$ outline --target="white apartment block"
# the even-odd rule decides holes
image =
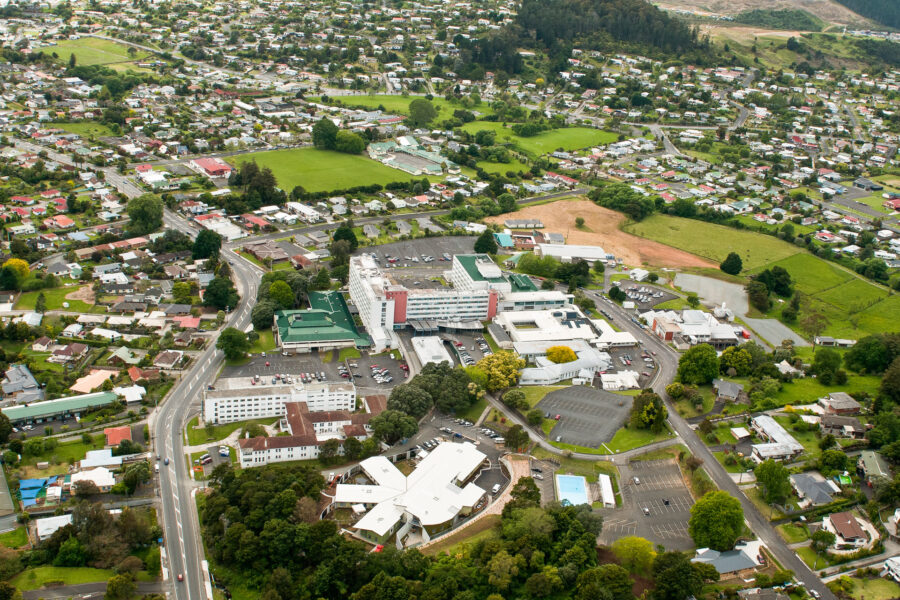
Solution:
[[[219,379],[216,383],[216,389],[205,391],[203,401],[204,421],[208,423],[226,423],[285,415],[285,403],[304,402],[310,412],[333,411],[343,410],[353,412],[356,406],[356,390],[354,384],[349,382],[304,384],[300,383],[267,385],[262,382],[254,385],[249,377]]]

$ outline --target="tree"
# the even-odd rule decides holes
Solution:
[[[240,298],[230,278],[216,276],[209,283],[205,291],[203,301],[204,305],[223,310],[228,310],[233,309],[238,305]]]
[[[755,468],[754,472],[757,481],[762,488],[763,496],[764,500],[770,504],[780,504],[786,501],[791,492],[791,485],[789,479],[790,472],[782,462],[770,459],[761,463]]]
[[[632,574],[643,575],[648,574],[656,555],[652,542],[643,538],[635,536],[627,536],[617,540],[612,544],[611,549],[618,559],[620,564]]]
[[[635,428],[640,429],[649,429],[654,432],[659,432],[664,429],[667,416],[667,409],[660,396],[651,390],[647,388],[634,398],[630,416],[630,425]]]
[[[133,234],[140,235],[148,234],[160,228],[163,223],[163,202],[156,194],[145,194],[129,201],[126,208],[129,218],[128,231]]]
[[[516,384],[518,380],[520,370],[525,367],[525,360],[516,356],[512,351],[499,351],[483,358],[477,363],[477,367],[486,374],[488,379],[486,389],[491,392],[501,390],[512,386]]]
[[[151,474],[149,463],[146,461],[140,461],[132,464],[127,467],[124,474],[123,479],[129,494],[133,494],[137,486],[150,480]]]
[[[828,324],[828,319],[822,314],[816,312],[810,314],[800,322],[800,328],[810,338],[814,340],[824,331]]]
[[[120,574],[112,576],[108,581],[105,596],[105,600],[130,600],[137,593],[137,587],[132,574]]]
[[[192,258],[196,260],[199,259],[206,259],[212,257],[217,257],[221,248],[222,242],[222,237],[217,233],[208,229],[202,229],[198,234],[192,246]]]
[[[191,286],[188,282],[174,282],[172,288],[172,296],[176,303],[191,304]]]
[[[835,374],[842,364],[842,357],[838,352],[830,348],[819,348],[814,355],[814,360],[812,366],[812,371],[824,385],[830,385]]]
[[[339,129],[329,117],[323,117],[314,125],[312,134],[313,144],[316,148],[327,150],[334,150],[336,146]]]
[[[63,567],[81,567],[85,565],[86,559],[86,554],[82,545],[75,536],[70,536],[60,545],[56,556],[53,561],[54,566]]]
[[[822,527],[811,535],[811,546],[817,555],[823,553],[836,542],[836,535]]]
[[[713,574],[703,567],[711,567],[711,565],[697,564],[692,564],[686,554],[678,552],[665,552],[658,555],[654,561],[653,570],[653,576],[656,586],[652,595],[653,600],[682,600],[700,595],[705,577],[714,577],[715,569],[712,568]]]
[[[727,551],[732,549],[743,529],[744,517],[740,501],[723,491],[714,491],[706,494],[695,503],[691,510],[691,516],[689,522],[689,533],[697,546],[703,548],[709,548],[720,551]]]
[[[30,273],[30,269],[28,264],[26,261],[19,258],[10,258],[3,263],[3,270],[9,269],[12,273],[14,277],[15,284],[12,289],[16,289],[17,287],[21,286],[28,277]]]
[[[364,152],[366,147],[366,142],[364,138],[357,134],[346,130],[341,130],[337,132],[334,149],[340,152],[351,154],[360,154]]]
[[[770,307],[769,291],[765,284],[757,279],[752,279],[745,287],[747,293],[749,302],[756,308],[762,312],[768,311]]]
[[[546,352],[547,359],[554,363],[558,364],[571,362],[577,360],[577,356],[571,348],[567,346],[552,346],[547,349]]]
[[[728,373],[729,369],[734,369],[735,376],[744,377],[750,374],[752,363],[752,357],[749,351],[743,348],[732,346],[724,350],[719,358],[719,368],[722,373]]]
[[[528,411],[526,415],[526,418],[529,425],[536,426],[542,423],[543,419],[543,412],[539,409],[535,408]]]
[[[501,213],[514,212],[517,208],[517,204],[515,198],[512,194],[508,193],[504,193],[499,196],[497,200]]]
[[[414,418],[402,412],[388,409],[371,419],[370,425],[375,436],[382,441],[388,444],[393,444],[401,439],[407,438],[415,434],[418,429],[418,424]]]
[[[294,306],[294,295],[290,286],[284,280],[276,280],[269,287],[269,298],[282,309],[292,309]]]
[[[496,254],[498,250],[498,246],[494,237],[493,232],[489,230],[484,230],[476,240],[474,246],[474,252],[482,254]]]
[[[628,571],[616,564],[604,564],[584,571],[578,577],[576,584],[575,600],[604,600],[606,596],[611,600],[632,600],[634,597],[632,593],[633,582],[629,576]]]
[[[353,230],[353,225],[352,221],[344,221],[335,231],[333,235],[333,241],[336,242],[341,240],[345,240],[349,243],[350,251],[351,253],[357,250],[359,243]]]
[[[687,296],[686,300],[691,308],[696,308],[700,305],[700,300],[697,294],[693,292],[689,292]]]
[[[228,327],[221,332],[216,344],[216,348],[222,350],[228,360],[236,360],[244,357],[251,346],[246,334],[232,327]]]
[[[678,380],[683,383],[702,385],[710,383],[719,374],[719,364],[715,349],[710,344],[700,344],[691,348],[680,357],[677,373]]]
[[[417,420],[422,418],[431,409],[433,402],[431,395],[426,391],[420,387],[411,383],[406,384],[400,384],[393,388],[387,403],[387,408],[391,410],[402,412],[413,417]]]
[[[45,296],[43,292],[39,292],[35,302],[35,309],[34,307],[35,312],[43,314],[47,309],[47,305]]]
[[[251,320],[255,329],[260,330],[270,329],[273,327],[275,310],[278,310],[278,306],[272,300],[264,300],[257,303],[253,308],[251,314]]]
[[[720,265],[720,270],[728,274],[734,275],[738,275],[741,271],[743,267],[741,257],[735,252],[730,252],[724,261]]]
[[[414,127],[422,127],[426,126],[437,117],[437,111],[433,105],[429,100],[422,98],[417,98],[410,102],[409,109],[409,120]]]
[[[527,447],[530,442],[530,437],[528,433],[522,426],[517,424],[512,426],[504,435],[505,445],[508,448],[514,450],[521,450]]]
[[[895,402],[900,402],[900,357],[894,359],[883,375],[880,388],[881,393],[888,398]]]
[[[0,445],[7,443],[12,432],[12,426],[8,416],[0,412]]]
[[[576,217],[575,221],[576,227],[576,228],[580,228],[579,229],[583,227],[585,223],[585,219],[582,217]]]
[[[341,443],[337,438],[332,438],[322,443],[319,447],[319,453],[318,457],[321,462],[326,465],[331,463],[339,454]]]
[[[530,406],[527,401],[523,391],[519,389],[512,389],[504,394],[501,399],[508,406],[514,409],[524,410]]]
[[[488,584],[501,591],[505,591],[509,586],[514,578],[518,576],[520,569],[525,567],[524,558],[520,555],[512,556],[503,549],[491,558],[487,566]]]

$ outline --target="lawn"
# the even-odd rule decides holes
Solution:
[[[31,466],[35,465],[39,462],[46,461],[56,464],[66,463],[71,464],[84,458],[87,451],[102,448],[105,441],[103,434],[99,434],[92,436],[93,444],[86,444],[79,440],[59,444],[56,448],[49,452],[45,452],[37,456],[25,456],[21,463],[26,466]]]
[[[564,389],[567,386],[524,386],[517,389],[525,394],[525,399],[529,405],[529,409],[534,407],[548,394],[556,390]]]
[[[524,171],[529,171],[530,167],[526,164],[514,159],[507,163],[498,163],[483,161],[477,163],[477,166],[489,173],[497,173],[504,174],[509,171],[517,172]]]
[[[95,137],[114,136],[113,131],[105,125],[92,121],[81,121],[77,122],[72,122],[52,123],[53,126],[86,138]]]
[[[62,61],[68,63],[70,56],[74,53],[77,65],[102,65],[127,62],[146,57],[147,53],[139,50],[131,56],[128,52],[128,47],[122,44],[102,39],[86,37],[75,40],[64,40],[53,46],[46,48],[47,53],[56,52]]]
[[[805,450],[804,454],[806,459],[817,459],[822,452],[818,445],[819,439],[816,434],[816,431],[795,431],[789,417],[775,417],[775,420],[781,424],[787,432],[803,446]]]
[[[824,386],[817,379],[809,378],[794,379],[791,383],[784,384],[780,392],[774,397],[777,403],[784,406],[789,405],[794,406],[804,404],[815,403],[817,399],[830,393],[841,392],[853,393],[858,392],[866,392],[873,396],[877,395],[880,385],[880,379],[876,376],[860,376],[849,372],[847,384],[842,386],[836,385]]]
[[[28,544],[28,538],[26,528],[23,526],[8,532],[0,534],[0,545],[9,548],[18,548]]]
[[[432,545],[424,549],[423,554],[434,555],[445,552],[452,557],[465,552],[467,547],[478,541],[493,539],[498,536],[498,525],[500,521],[500,515],[489,515],[480,519],[471,525],[456,532],[445,535]]]
[[[75,286],[69,287],[52,288],[38,291],[24,292],[18,298],[15,305],[15,309],[28,309],[33,310],[39,294],[44,293],[47,310],[62,310],[64,301],[70,304],[66,310],[76,312],[90,312],[93,306],[80,300],[65,299],[66,296],[75,292],[80,288]]]
[[[787,543],[791,544],[806,541],[809,537],[809,533],[805,526],[788,523],[786,524],[778,525],[776,528]]]
[[[807,253],[799,253],[787,258],[773,262],[767,267],[779,266],[787,270],[790,274],[796,288],[807,294],[815,294],[838,286],[854,278],[851,273]],[[761,267],[756,271],[762,271]]]
[[[465,411],[458,414],[456,416],[474,423],[476,422],[487,406],[487,401],[485,398],[481,398]]]
[[[604,445],[612,452],[617,453],[622,452],[650,444],[659,441],[671,438],[672,434],[668,429],[658,434],[645,429],[641,429],[627,428],[623,427],[618,430],[611,441]]]
[[[338,360],[342,362],[346,360],[353,359],[357,359],[361,358],[361,354],[359,350],[354,347],[349,348],[344,348],[340,350],[339,356]]]
[[[543,132],[533,137],[521,137],[514,134],[511,129],[498,122],[476,121],[464,124],[462,129],[471,133],[475,133],[480,130],[490,130],[497,134],[496,139],[498,143],[512,143],[525,152],[534,155],[543,155],[560,149],[568,151],[576,150],[593,146],[609,144],[617,140],[617,134],[603,130],[581,127],[562,128]]]
[[[719,263],[732,251],[737,252],[742,259],[744,270],[752,270],[789,257],[802,252],[798,247],[767,235],[734,229],[730,227],[666,215],[656,214],[642,221],[627,224],[624,229],[629,233],[675,247]]]
[[[208,435],[206,428],[195,428],[198,423],[198,417],[194,417],[188,424],[186,429],[188,445],[193,446],[204,444],[208,442],[216,442],[227,437],[236,430],[241,428],[246,425],[256,424],[269,425],[275,424],[279,418],[275,417],[246,421],[242,421],[219,425],[214,425],[211,430],[211,435]]]
[[[866,579],[850,578],[854,585],[850,595],[854,600],[895,600],[900,597],[900,584],[888,579],[880,578]]]
[[[255,160],[260,167],[266,166],[270,168],[277,179],[279,187],[289,192],[297,186],[302,186],[307,192],[318,192],[376,184],[384,185],[392,182],[412,180],[413,176],[387,166],[361,155],[353,155],[307,147],[298,149],[281,150],[253,153],[232,157],[227,160],[236,166],[250,160]]]
[[[62,582],[66,585],[73,585],[106,581],[115,574],[113,570],[82,567],[61,567],[43,566],[27,569],[11,580],[12,584],[21,591],[25,591],[38,589],[51,582]]]
[[[740,473],[745,469],[739,464],[727,465],[724,460],[726,456],[725,451],[717,451],[713,453],[717,460],[725,469],[729,473]]]
[[[805,546],[796,549],[796,552],[801,559],[812,569],[822,569],[831,565],[831,564],[826,555],[818,555],[810,546]]]
[[[272,330],[265,330],[261,331],[257,331],[259,337],[251,346],[249,352],[253,354],[272,351],[276,349],[276,345],[274,339],[274,335]]]

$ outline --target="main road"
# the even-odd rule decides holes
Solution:
[[[224,354],[212,345],[196,357],[193,364],[176,383],[163,405],[155,411],[152,420],[152,430],[156,451],[160,456],[159,488],[161,508],[161,520],[166,542],[166,562],[164,566],[176,600],[199,600],[208,596],[209,578],[202,568],[203,552],[196,506],[193,495],[196,488],[189,472],[190,466],[185,458],[182,435],[188,416],[197,408],[203,388],[213,382],[224,361]],[[257,267],[225,248],[222,254],[229,263],[241,297],[239,304],[230,314],[227,324],[243,331],[248,325],[261,274]],[[166,229],[177,229],[192,237],[197,233],[185,220],[167,210],[163,216]],[[177,581],[180,574],[184,581]]]

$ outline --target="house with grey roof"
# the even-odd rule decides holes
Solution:
[[[0,383],[4,400],[9,400],[19,403],[29,403],[44,400],[44,392],[26,365],[22,364],[12,364],[6,372],[3,379]]]
[[[857,465],[857,470],[864,478],[867,484],[871,487],[880,479],[891,477],[891,470],[886,460],[879,454],[871,450],[865,450],[860,453]]]
[[[729,381],[720,379],[716,379],[712,382],[713,388],[717,394],[717,400],[728,402],[734,402],[744,397],[743,393],[744,391],[743,385]]]
[[[798,473],[790,476],[790,483],[800,499],[798,503],[801,508],[806,508],[810,506],[818,506],[830,503],[833,495],[840,492],[840,488],[831,480],[827,480],[818,473]]]
[[[755,540],[739,543],[733,550],[722,552],[707,548],[698,549],[696,556],[690,561],[710,564],[722,575],[728,575],[732,577],[745,577],[752,574],[760,567],[765,565],[765,558],[762,551],[763,545],[761,541]]]

